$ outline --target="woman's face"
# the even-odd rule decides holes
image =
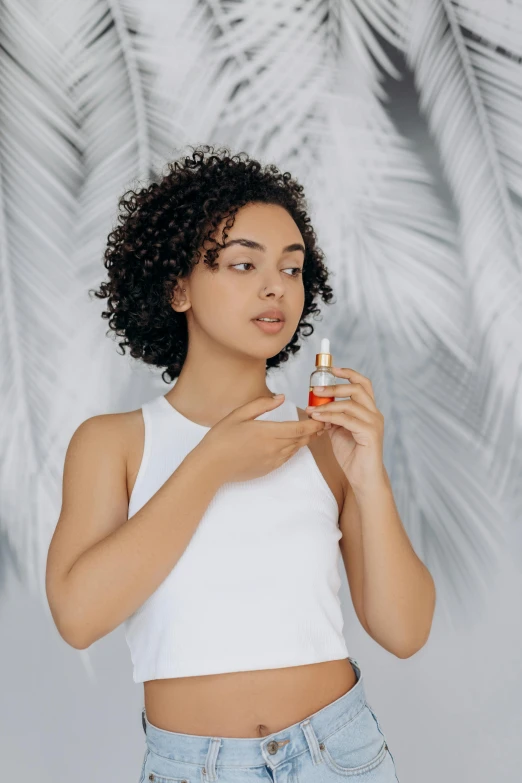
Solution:
[[[215,343],[254,358],[265,359],[278,354],[289,342],[297,329],[304,306],[304,289],[302,275],[304,259],[304,242],[301,234],[291,215],[281,206],[258,203],[251,203],[238,210],[233,227],[228,230],[227,245],[216,258],[219,268],[213,270],[201,259],[180,287],[187,289],[176,310],[185,311],[188,319],[189,341],[205,336]],[[285,320],[280,330],[272,332],[261,329],[255,320],[262,312],[272,308],[282,311]],[[223,220],[214,236],[218,242],[222,241],[221,231],[227,221]],[[234,240],[242,240],[253,245],[234,243]]]

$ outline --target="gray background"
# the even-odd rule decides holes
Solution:
[[[385,460],[404,525],[417,552],[435,577],[438,601],[428,644],[411,659],[397,660],[368,637],[355,617],[342,567],[345,632],[349,653],[361,663],[367,695],[387,736],[401,783],[519,782],[522,684],[521,400],[522,259],[519,246],[522,172],[520,138],[522,7],[506,1],[461,5],[413,1],[329,4],[330,17],[314,16],[319,5],[185,0],[139,4],[30,3],[0,2],[0,153],[2,200],[0,287],[0,409],[0,687],[3,708],[0,719],[1,779],[45,783],[137,782],[145,747],[141,722],[142,686],[134,684],[122,627],[82,652],[67,646],[54,628],[43,590],[46,553],[60,509],[61,474],[66,446],[79,422],[96,413],[133,409],[167,388],[156,374],[118,355],[86,290],[102,279],[101,255],[122,192],[194,143],[226,144],[292,171],[304,183],[337,298],[298,357],[272,376],[270,386],[305,408],[309,375],[321,336],[331,336],[335,363],[356,368],[371,379],[386,422]],[[345,80],[327,78],[337,66]],[[394,6],[406,15],[397,21]]]

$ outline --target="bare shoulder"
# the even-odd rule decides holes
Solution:
[[[103,445],[111,445],[111,452],[120,448],[123,457],[125,453],[125,446],[143,427],[141,409],[120,413],[107,413],[94,415],[84,420],[76,429],[70,441],[69,448],[81,447],[87,450]]]
[[[74,433],[69,444],[68,453],[82,450],[82,460],[86,461],[103,459],[106,463],[106,468],[124,472],[126,477],[127,492],[129,497],[132,490],[133,477],[137,475],[143,449],[144,435],[144,423],[141,408],[127,412],[100,414],[90,417],[81,423]]]
[[[47,561],[46,582],[47,594],[52,608],[56,608],[61,601],[63,581],[81,554],[124,524],[128,517],[128,490],[127,483],[128,461],[131,448],[139,448],[141,410],[124,413],[95,415],[83,421],[75,430],[70,440],[65,457],[63,472],[61,509],[49,548]]]

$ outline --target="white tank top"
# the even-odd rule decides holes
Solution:
[[[208,506],[182,556],[152,595],[124,622],[125,636],[131,652],[134,682],[158,679],[295,666],[349,657],[343,633],[343,619],[338,592],[340,587],[338,505],[308,446],[302,446],[287,462],[265,475],[249,480],[222,484]],[[143,457],[129,503],[128,518],[132,517],[154,494],[210,429],[186,418],[161,395],[142,405],[145,430]],[[285,421],[299,419],[296,405],[286,398],[281,405],[255,418]],[[172,524],[176,524],[176,508],[172,508]]]

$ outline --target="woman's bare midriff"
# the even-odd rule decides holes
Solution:
[[[356,683],[355,673],[348,658],[289,667],[176,678],[163,678],[144,682],[144,701],[147,718],[151,724],[167,731],[206,736],[249,738],[262,737],[290,726],[316,712],[348,692]],[[328,437],[325,435],[309,444],[312,455],[337,500],[341,513],[344,495],[342,472],[333,454]],[[143,449],[143,436],[133,439],[127,458],[127,481],[129,498],[137,475]],[[299,419],[308,419],[306,411],[298,408]],[[123,414],[130,417],[142,415],[138,412]],[[139,431],[134,420],[132,430]]]
[[[155,726],[168,731],[207,736],[246,738],[259,738],[286,728],[318,711],[350,690],[356,684],[356,675],[348,658],[323,662],[282,668],[167,679],[151,680],[144,683],[145,708],[148,720]]]

